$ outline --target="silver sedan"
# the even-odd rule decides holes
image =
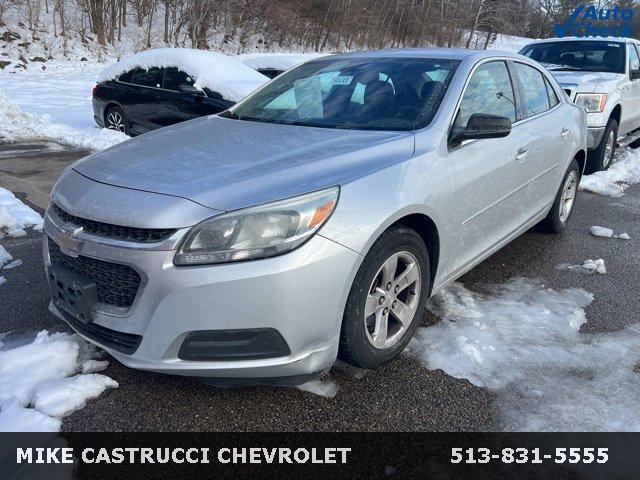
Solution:
[[[44,257],[52,295],[50,309],[84,337],[106,349],[121,362],[135,368],[214,379],[228,384],[265,383],[297,384],[327,372],[337,357],[362,368],[375,368],[393,359],[404,349],[420,322],[426,299],[534,225],[546,232],[560,232],[569,220],[585,162],[586,142],[585,111],[570,103],[557,82],[536,63],[524,57],[496,52],[437,49],[407,49],[337,55],[309,62],[284,73],[223,114],[201,118],[146,134],[84,159],[68,168],[55,186],[45,220]]]

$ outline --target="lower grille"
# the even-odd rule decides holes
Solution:
[[[59,247],[52,239],[48,238],[49,255],[52,263],[58,263],[71,270],[93,281],[96,285],[98,302],[119,307],[130,307],[133,303],[138,291],[141,281],[141,277],[135,270],[128,266],[90,258],[82,256],[72,257],[64,254]]]
[[[99,344],[125,354],[133,354],[139,346],[142,340],[142,336],[138,335],[115,331],[94,323],[83,323],[78,321],[72,316],[59,309],[65,320],[74,330]]]

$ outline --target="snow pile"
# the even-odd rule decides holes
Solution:
[[[580,326],[586,322],[585,308],[593,301],[593,295],[579,288],[553,290],[533,280],[519,278],[502,285],[490,287],[487,294],[473,293],[458,282],[435,295],[427,307],[443,320],[432,327],[420,328],[410,347],[410,354],[422,361],[427,368],[440,369],[457,378],[464,378],[476,385],[488,388],[497,393],[497,409],[503,416],[504,427],[509,430],[606,431],[640,430],[638,383],[640,375],[633,370],[640,357],[640,328],[635,324],[616,332],[590,334],[580,333]]]
[[[556,266],[557,269],[563,269],[575,271],[582,273],[590,274],[595,273],[606,274],[606,267],[603,259],[591,260],[593,259],[587,259],[581,264],[577,264],[563,263]]]
[[[124,73],[135,68],[148,69],[152,67],[176,67],[194,78],[196,87],[207,88],[219,93],[225,98],[233,102],[237,102],[259,87],[268,82],[268,78],[237,60],[222,53],[194,49],[176,48],[162,48],[149,50],[127,56],[115,64],[102,71],[98,77],[98,82],[111,80]]]
[[[606,267],[603,259],[592,260],[587,258],[581,267],[591,273],[595,273],[606,274]]]
[[[18,259],[17,259],[8,263],[1,268],[4,270],[6,270],[18,267],[21,265],[22,265],[22,260]]]
[[[305,62],[326,56],[326,53],[253,53],[249,54],[241,54],[236,57],[246,65],[253,69],[265,69],[288,70]]]
[[[4,93],[0,90],[0,140],[11,142],[41,140],[51,140],[82,149],[98,151],[130,138],[122,133],[107,129],[89,128],[78,130],[66,124],[58,123],[52,123],[47,115],[40,115],[24,112],[18,107],[10,103]]]
[[[0,246],[0,267],[4,267],[7,264],[13,260],[13,258],[11,254],[1,245]]]
[[[614,162],[607,170],[598,172],[582,177],[579,187],[579,189],[613,197],[621,197],[628,186],[632,184],[640,183],[640,150],[635,150],[628,148],[621,148],[616,151]]]
[[[337,392],[337,385],[331,380],[324,379],[322,380],[314,380],[301,385],[297,387],[298,389],[312,393],[322,396],[331,398],[335,396]]]
[[[93,373],[87,375],[78,373],[84,370],[97,371],[95,363],[89,363],[97,353],[94,347],[83,340],[79,336],[66,333],[50,334],[45,330],[39,332],[31,343],[17,342],[6,342],[8,334],[2,336],[5,343],[0,349],[0,431],[59,431],[62,418],[83,407],[88,399],[98,397],[105,389],[118,387],[118,383],[106,376]],[[103,363],[97,367],[107,367]]]
[[[598,226],[591,226],[590,229],[590,233],[595,236],[610,238],[613,236],[613,230],[609,228]]]
[[[590,229],[590,233],[595,236],[628,240],[630,239],[629,233],[614,234],[614,231],[610,228],[598,226],[591,226]]]
[[[24,236],[26,234],[25,229],[31,227],[35,230],[41,231],[43,227],[43,220],[39,213],[38,213],[26,205],[20,200],[9,190],[0,187],[0,239],[6,235],[14,237]]]

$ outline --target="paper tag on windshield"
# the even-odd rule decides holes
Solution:
[[[339,85],[344,86],[349,85],[352,81],[353,80],[353,76],[337,76],[333,78],[332,83],[334,85]]]

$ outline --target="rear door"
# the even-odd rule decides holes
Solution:
[[[454,175],[454,196],[451,202],[460,231],[458,269],[465,266],[507,237],[524,222],[523,209],[526,199],[526,188],[528,180],[518,156],[527,142],[527,129],[517,123],[516,90],[505,61],[490,61],[480,65],[471,75],[464,92],[454,122],[454,127],[464,127],[472,113],[497,115],[509,118],[513,124],[510,134],[503,138],[471,140],[449,150],[449,159]]]
[[[162,113],[161,120],[164,126],[202,116],[218,113],[226,109],[233,104],[231,102],[227,102],[218,94],[206,88],[198,94],[192,94],[179,91],[179,87],[182,85],[194,87],[195,83],[194,78],[188,74],[174,67],[164,69],[163,90],[164,100],[162,106]]]
[[[523,207],[528,218],[533,217],[553,202],[561,176],[564,172],[560,171],[571,154],[571,137],[576,134],[576,129],[580,127],[574,124],[570,112],[564,108],[551,84],[540,70],[530,65],[514,61],[513,66],[522,97],[521,106],[522,128],[528,133],[523,154],[518,157],[525,174],[530,180],[527,190],[527,200]]]

